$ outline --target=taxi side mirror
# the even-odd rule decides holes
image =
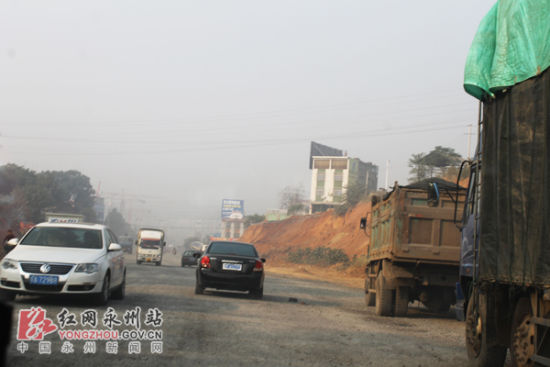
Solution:
[[[115,243],[111,243],[108,248],[108,251],[112,252],[113,251],[118,251],[122,250],[122,248],[119,244]]]
[[[366,229],[367,223],[367,219],[368,218],[364,217],[360,219],[360,228],[362,229]]]
[[[11,246],[12,246],[12,247],[17,245],[19,241],[19,239],[17,238],[13,238],[9,240],[6,243],[6,245]]]

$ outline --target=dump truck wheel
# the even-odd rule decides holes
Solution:
[[[531,320],[532,316],[530,303],[527,298],[521,298],[517,303],[515,309],[511,332],[510,346],[510,350],[513,363],[514,366],[532,366],[534,365],[530,358],[535,352],[535,326]]]
[[[365,294],[365,302],[367,307],[370,307],[375,306],[376,298],[376,294],[373,292],[369,292]]]
[[[375,313],[380,316],[391,316],[392,312],[393,304],[393,290],[385,288],[385,283],[381,272],[376,279],[376,292]]]
[[[504,363],[506,355],[506,347],[495,345],[493,341],[487,339],[487,330],[488,326],[486,321],[487,309],[487,300],[485,295],[479,295],[478,306],[477,312],[474,307],[474,296],[472,295],[468,303],[466,319],[466,344],[468,357],[471,365],[477,367],[488,366],[501,367]]]
[[[397,287],[396,291],[395,302],[394,315],[397,316],[406,316],[408,308],[409,298],[409,288],[407,287]]]

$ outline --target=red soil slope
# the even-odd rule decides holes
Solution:
[[[247,229],[241,238],[242,241],[254,243],[263,257],[269,258],[271,262],[286,262],[289,251],[296,248],[315,247],[328,247],[342,250],[352,259],[354,255],[365,255],[368,241],[367,234],[359,228],[360,218],[366,216],[371,208],[370,202],[361,202],[344,216],[338,216],[331,211],[305,216],[295,216],[279,222],[265,222],[251,226]]]

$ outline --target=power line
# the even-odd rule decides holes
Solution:
[[[160,154],[184,152],[214,151],[262,146],[284,145],[288,144],[301,143],[312,140],[323,140],[330,139],[334,140],[363,138],[362,139],[409,134],[446,130],[452,129],[463,128],[465,124],[456,125],[454,124],[440,124],[438,128],[404,129],[397,131],[389,131],[382,129],[367,131],[360,131],[343,134],[335,134],[322,136],[308,137],[255,140],[234,141],[212,142],[199,143],[195,146],[188,145],[184,148],[178,148],[159,150],[133,150],[113,152],[70,153],[71,156],[107,156],[137,154],[155,155]],[[49,153],[41,152],[41,155],[55,156],[62,155],[67,155],[67,153]],[[15,154],[30,152],[26,150],[22,152],[11,152]]]

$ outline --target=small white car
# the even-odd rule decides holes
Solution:
[[[105,304],[111,296],[115,299],[122,299],[125,295],[126,271],[122,249],[112,231],[104,225],[92,224],[75,224],[41,223],[32,228],[20,241],[12,239],[12,244],[18,243],[0,263],[0,292],[7,298],[13,299],[17,294],[89,294],[97,304]]]

